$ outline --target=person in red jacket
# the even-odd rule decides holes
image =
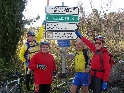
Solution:
[[[40,45],[40,52],[36,53],[31,59],[29,63],[29,68],[34,71],[34,76],[35,84],[36,84],[38,88],[36,89],[38,89],[38,93],[49,93],[52,81],[52,77],[53,73],[54,72],[56,71],[56,67],[54,58],[49,52],[49,43],[45,41],[46,42],[41,42]]]
[[[93,93],[101,93],[103,91],[107,89],[107,84],[109,79],[111,67],[109,63],[109,57],[110,59],[109,52],[106,50],[108,49],[104,47],[105,42],[103,37],[101,36],[100,35],[95,38],[95,42],[94,44],[92,43],[87,39],[83,37],[80,33],[79,31],[78,33],[78,29],[76,29],[75,34],[89,47],[94,54],[91,61],[91,72],[90,70],[91,78],[91,88],[93,89]]]

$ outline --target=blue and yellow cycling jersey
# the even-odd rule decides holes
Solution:
[[[85,58],[82,51],[78,51],[80,52],[76,53],[75,60],[75,65],[74,65],[76,73],[77,72],[85,72],[85,65],[86,61],[85,63]]]
[[[39,46],[40,40],[43,36],[43,26],[41,26],[40,30],[37,35],[36,34],[35,41],[33,42],[29,42],[27,41],[21,48],[19,53],[19,57],[22,62],[25,62],[26,64],[25,65],[24,63],[24,67],[26,70],[26,65],[27,64],[27,67],[28,65],[27,62],[28,63],[33,55],[40,50],[40,44]]]

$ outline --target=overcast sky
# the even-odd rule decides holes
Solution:
[[[91,7],[94,8],[95,8],[99,10],[103,10],[107,12],[106,10],[113,11],[117,11],[122,9],[120,8],[124,9],[124,0],[49,0],[49,6],[61,6],[63,1],[64,3],[64,5],[67,6],[73,6],[71,7],[77,6],[81,3],[82,3],[82,7],[83,5],[85,11],[87,12],[85,13],[90,13],[91,11]],[[26,6],[25,11],[23,12],[26,19],[35,18],[39,15],[40,17],[40,19],[36,22],[30,25],[31,26],[37,26],[35,27],[41,26],[41,25],[43,21],[44,19],[45,21],[45,7],[47,4],[47,0],[28,0],[28,2]],[[91,5],[90,3],[92,3],[92,7]]]

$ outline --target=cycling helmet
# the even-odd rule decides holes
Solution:
[[[35,36],[35,33],[31,30],[29,30],[27,34],[28,35]]]
[[[40,42],[40,46],[44,45],[48,45],[49,46],[50,45],[49,42],[45,41],[44,42]]]
[[[103,37],[100,35],[99,35],[95,37],[95,41],[97,40],[101,40],[104,44],[105,42],[104,37]]]

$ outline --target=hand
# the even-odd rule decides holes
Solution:
[[[46,65],[42,64],[37,64],[37,68],[40,69],[44,70],[48,67]]]
[[[77,36],[77,37],[81,38],[82,36],[80,32],[79,33],[77,28],[75,31],[75,33]]]
[[[42,23],[42,25],[46,25],[46,21],[44,20]]]
[[[28,68],[29,65],[29,61],[26,61],[26,65]]]
[[[61,78],[66,78],[67,74],[65,73],[58,73],[58,77]]]
[[[103,82],[102,85],[102,89],[103,91],[107,90],[108,86],[107,87],[108,83],[107,82]]]
[[[28,74],[32,73],[31,72],[31,69],[28,68],[27,73]]]
[[[90,72],[91,68],[90,67],[86,67],[85,70],[86,73]]]

